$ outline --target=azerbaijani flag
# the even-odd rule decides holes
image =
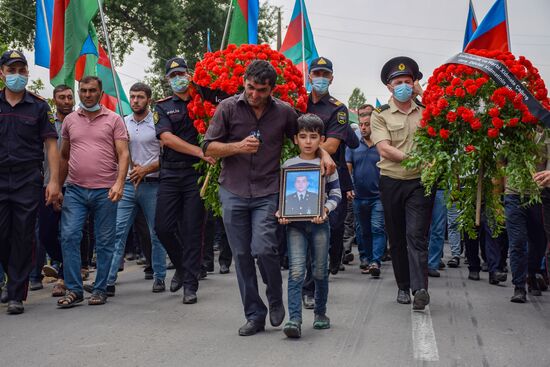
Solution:
[[[127,115],[132,113],[131,107],[117,73],[116,75],[116,81],[113,80],[112,67],[109,58],[107,54],[101,45],[99,45],[99,58],[97,64],[97,76],[102,80],[104,93],[100,103],[107,108],[121,115]],[[119,110],[118,100],[116,95],[115,82],[116,82],[120,95],[123,112]]]
[[[509,31],[508,26],[506,0],[496,0],[495,2],[474,33],[470,41],[464,50],[466,52],[471,49],[483,49],[492,50],[509,51],[510,49]]]
[[[290,23],[287,30],[284,40],[279,51],[285,55],[289,59],[306,75],[308,74],[308,66],[312,60],[319,56],[316,48],[312,31],[308,17],[306,8],[303,0],[296,0]]]
[[[54,7],[51,45],[50,68],[50,83],[55,86],[63,84],[73,87],[75,78],[75,64],[81,55],[93,51],[89,41],[91,33],[94,32],[92,21],[98,11],[98,5],[97,1],[85,0],[55,0]]]
[[[463,51],[467,46],[476,30],[478,26],[477,20],[474,9],[472,1],[470,0],[469,3],[469,8],[466,25],[463,46]]]
[[[378,98],[376,98],[375,107],[377,108],[381,107],[381,104]]]
[[[228,43],[237,45],[248,44],[258,44],[258,30],[259,8],[259,0],[233,0],[232,3],[233,10],[230,30],[228,39]]]
[[[36,0],[36,30],[34,46],[35,50],[35,64],[46,68],[50,68],[50,57],[51,39],[53,18],[54,0]]]

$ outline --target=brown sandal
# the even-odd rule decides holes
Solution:
[[[61,298],[57,301],[57,306],[60,308],[71,308],[75,306],[77,304],[83,301],[83,295],[75,293],[76,292],[69,291]]]
[[[67,290],[63,282],[59,281],[54,285],[54,286],[52,290],[52,297],[60,297],[64,296]]]
[[[92,293],[91,297],[89,298],[88,303],[90,305],[102,305],[106,303],[107,301],[107,295],[104,293]]]

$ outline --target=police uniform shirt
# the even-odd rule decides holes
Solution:
[[[324,122],[325,134],[326,139],[331,138],[339,139],[341,142],[338,148],[332,156],[332,158],[337,164],[341,190],[345,192],[353,189],[351,178],[346,167],[345,156],[345,151],[346,143],[351,142],[350,147],[354,148],[358,146],[359,140],[349,125],[348,109],[344,104],[328,94],[326,94],[315,104],[310,94],[308,101],[307,112],[317,115]]]
[[[296,192],[287,196],[285,204],[285,213],[282,215],[319,215],[318,211],[318,207],[319,199],[318,194],[311,192],[307,191],[304,193],[300,193]]]
[[[165,132],[169,132],[175,135],[190,144],[198,146],[198,133],[194,126],[192,121],[189,116],[187,108],[189,101],[184,101],[176,95],[174,95],[165,99],[158,101],[155,107],[153,116],[157,139],[160,139],[160,135]],[[163,162],[184,163],[190,167],[201,159],[197,157],[178,152],[168,147],[163,147],[162,152],[161,167]]]
[[[375,145],[384,140],[388,140],[391,146],[396,148],[405,154],[409,154],[415,146],[414,139],[415,133],[419,126],[422,116],[423,108],[413,101],[410,110],[405,113],[398,109],[392,98],[388,104],[374,110],[371,119],[371,126],[372,132],[370,136]],[[382,176],[387,176],[396,179],[408,180],[420,177],[420,169],[409,170],[403,167],[400,162],[394,162],[383,157],[382,156],[378,165]]]
[[[44,159],[44,140],[48,138],[52,138],[56,139],[58,135],[55,128],[55,119],[46,101],[40,97],[26,91],[21,101],[12,107],[6,100],[5,95],[5,90],[0,90],[0,139],[2,143],[0,146],[0,167],[9,167],[24,164],[36,163],[38,167]]]

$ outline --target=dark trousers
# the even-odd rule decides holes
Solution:
[[[135,234],[134,238],[139,243],[139,247],[144,256],[146,260],[146,270],[152,270],[151,262],[152,250],[152,246],[151,239],[147,222],[143,211],[138,204],[136,215],[132,229]]]
[[[242,198],[220,187],[219,192],[225,229],[234,258],[237,277],[246,319],[253,320],[263,324],[267,315],[267,308],[259,295],[256,272],[255,259],[263,281],[267,285],[266,294],[270,305],[282,305],[282,278],[280,268],[280,262],[278,250],[276,210],[278,205],[278,194],[275,194],[257,198]]]
[[[213,213],[209,212],[207,215],[207,222],[204,234],[204,250],[202,258],[202,266],[208,271],[213,271],[214,265],[214,244],[217,244],[219,251],[219,256],[218,261],[220,265],[230,266],[232,262],[232,256],[222,218],[214,217]]]
[[[60,278],[63,278],[62,263],[63,260],[60,239],[60,226],[61,212],[54,210],[53,205],[46,206],[45,204],[44,195],[42,195],[39,209],[38,220],[39,226],[38,230],[39,236],[38,236],[40,245],[42,246],[50,257],[52,261],[59,262],[61,266],[58,273]]]
[[[346,191],[341,191],[342,198],[335,210],[334,210],[329,214],[330,232],[330,246],[329,250],[330,262],[330,268],[339,266],[342,260],[343,251],[344,229],[344,225],[347,213],[347,206]]]
[[[545,233],[544,233],[542,204],[527,205],[521,199],[519,195],[505,195],[504,201],[505,203],[506,225],[509,239],[510,263],[512,275],[512,282],[514,286],[522,288],[525,287],[527,276],[532,277],[537,273],[540,273],[541,264],[547,245]]]
[[[431,212],[433,207],[434,195],[425,196],[425,190],[419,179],[405,180],[394,179],[386,176],[381,176],[379,185],[381,198],[384,210],[385,225],[390,245],[390,250],[395,277],[399,289],[407,290],[410,288],[414,291],[428,288],[428,279],[427,275],[428,263],[428,241],[427,237],[431,218]]]
[[[26,299],[29,276],[32,269],[36,237],[35,226],[42,187],[43,178],[40,169],[36,168],[18,172],[1,172],[0,177],[0,261],[8,277],[7,287],[8,295],[8,300],[22,301]]]
[[[83,235],[81,241],[80,251],[81,255],[81,266],[84,268],[88,268],[91,264],[95,247],[94,221],[94,218],[92,214],[89,214],[87,218],[83,227]]]
[[[159,239],[166,250],[171,261],[183,278],[184,289],[193,292],[197,291],[200,272],[202,244],[202,234],[204,223],[204,206],[200,197],[199,187],[197,183],[199,176],[193,167],[174,169],[161,168],[155,219],[155,230]]]
[[[484,215],[483,216],[480,225],[480,227],[476,228],[477,236],[476,240],[465,234],[465,253],[469,263],[468,267],[469,271],[479,272],[481,269],[480,256],[479,258],[480,250],[484,252],[489,272],[496,272],[501,270],[501,243],[506,234],[502,234],[495,238],[488,224]]]

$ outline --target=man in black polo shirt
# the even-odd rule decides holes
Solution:
[[[43,177],[41,169],[44,158],[44,144],[46,148],[51,177],[45,191],[45,205],[58,204],[60,198],[59,175],[59,153],[57,149],[57,136],[54,116],[45,100],[25,90],[28,80],[28,67],[26,59],[20,51],[7,51],[0,58],[0,76],[6,87],[0,91],[0,140],[4,143],[0,144],[0,261],[8,276],[7,288],[8,292],[8,314],[21,314],[24,310],[22,301],[26,299],[28,279],[31,270],[37,212],[42,190]]]
[[[284,319],[285,313],[282,296],[282,283],[276,234],[277,222],[275,215],[278,203],[280,161],[284,137],[293,137],[296,129],[297,113],[286,103],[271,96],[277,77],[276,71],[268,61],[255,60],[247,67],[244,77],[244,93],[226,99],[219,104],[205,136],[203,148],[207,155],[223,159],[219,190],[224,224],[231,249],[234,257],[236,273],[247,322],[239,330],[239,335],[248,336],[264,330],[267,308],[259,295],[256,274],[255,258],[264,283],[268,286],[266,292],[269,304],[270,321],[273,326],[279,326]],[[327,153],[321,150],[322,158],[321,166],[333,171],[334,165]]]
[[[192,166],[202,159],[211,164],[215,163],[214,158],[206,157],[198,144],[198,134],[187,111],[187,106],[191,98],[188,89],[190,80],[185,59],[175,57],[167,61],[165,75],[174,93],[173,95],[157,102],[155,109],[154,116],[157,138],[163,143],[160,165],[160,177],[155,218],[155,231],[176,269],[170,288],[170,292],[175,292],[184,286],[183,304],[196,304],[201,261],[202,229],[205,220],[204,206],[200,197],[200,188],[198,184],[199,174]]]

